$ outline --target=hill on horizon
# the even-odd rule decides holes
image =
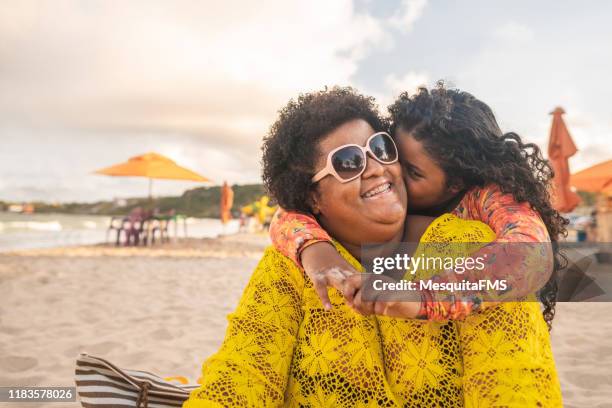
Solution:
[[[180,196],[154,197],[151,203],[148,198],[143,197],[119,199],[89,203],[76,202],[72,203],[53,204],[42,202],[32,202],[37,213],[57,213],[103,215],[118,215],[127,214],[135,207],[156,208],[163,212],[173,209],[178,213],[193,217],[219,218],[221,187],[216,185],[211,187],[199,187],[187,190]],[[237,214],[240,208],[253,202],[266,193],[263,184],[249,184],[247,185],[233,185],[234,201],[232,212]],[[8,208],[9,203],[0,201],[0,211]]]

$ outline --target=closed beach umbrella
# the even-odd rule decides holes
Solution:
[[[220,208],[221,215],[220,213],[222,223],[225,224],[231,219],[231,209],[233,205],[234,194],[232,188],[225,181],[221,189]]]
[[[548,156],[555,173],[553,180],[553,204],[556,209],[561,212],[570,212],[577,206],[580,201],[579,196],[570,189],[570,173],[568,159],[576,153],[577,149],[561,116],[566,112],[562,108],[558,107],[551,113],[553,118],[548,147]]]
[[[144,177],[149,179],[149,196],[151,199],[152,193],[152,179],[162,179],[185,180],[203,182],[209,182],[209,179],[194,172],[186,168],[180,166],[170,159],[162,155],[151,152],[138,156],[132,157],[126,162],[115,165],[95,171],[98,174],[121,177]]]
[[[598,193],[605,193],[611,196],[612,192],[612,160],[608,160],[583,170],[571,176],[570,182],[577,190]]]

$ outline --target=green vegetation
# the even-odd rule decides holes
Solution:
[[[146,198],[132,198],[123,200],[103,201],[92,203],[75,203],[53,204],[38,202],[33,202],[36,213],[59,213],[82,214],[111,215],[120,215],[129,213],[134,207],[157,208],[163,212],[174,209],[179,213],[194,217],[200,217],[219,218],[220,208],[220,187],[201,187],[185,191],[180,197],[157,197],[151,202]],[[259,184],[251,185],[236,185],[232,186],[234,193],[234,204],[231,211],[237,214],[240,208],[251,203],[265,194],[263,185]]]

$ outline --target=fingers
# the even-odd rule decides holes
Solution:
[[[372,281],[376,277],[373,275],[365,275],[362,281],[362,286],[360,290],[360,297],[362,298],[361,305],[362,310],[363,314],[369,316],[375,314],[375,306],[378,296],[381,294],[374,290],[373,289]]]
[[[364,296],[364,292],[361,288],[354,297],[352,308],[358,313],[364,316],[370,316],[376,313],[375,309],[377,302],[370,300],[365,300],[368,298]]]
[[[330,267],[332,268],[325,269],[309,275],[313,283],[314,288],[323,305],[326,310],[331,310],[332,306],[329,296],[328,288],[331,287],[336,289],[343,293],[343,292],[347,278],[353,275],[353,271],[345,270],[338,267]]]
[[[353,307],[354,305],[355,296],[357,292],[361,287],[362,283],[362,277],[358,274],[347,277],[344,282],[341,290],[349,306]]]
[[[324,271],[327,281],[328,285],[342,292],[346,279],[354,273],[351,271],[344,270],[338,267],[333,267]]]
[[[323,306],[326,310],[331,310],[332,307],[328,292],[327,285],[327,278],[323,275],[319,275],[313,280],[313,284],[315,291],[322,302]]]
[[[358,292],[358,296],[361,300],[360,309],[361,314],[365,316],[370,316],[374,314],[375,302],[369,300],[365,300],[363,291],[361,289],[359,294]]]
[[[409,313],[411,309],[410,308],[406,308],[407,302],[384,300],[378,300],[374,307],[374,312],[376,315],[383,316],[398,318],[414,318]]]
[[[378,300],[374,307],[374,313],[377,315],[397,318],[410,319],[416,319],[420,308],[420,303],[416,302],[382,300]]]
[[[379,300],[380,301],[375,302],[374,310],[374,314],[382,316],[387,315],[389,309],[392,305],[391,302],[386,301],[382,300],[383,301]]]
[[[338,290],[344,295],[347,305],[360,314],[365,316],[369,316],[374,314],[388,316],[399,317],[410,313],[404,310],[398,302],[392,302],[387,293],[380,293],[375,291],[369,290],[369,281],[372,277],[337,267],[332,267],[309,275],[313,283],[313,287],[321,301],[323,306],[327,310],[332,310],[332,305],[329,294],[329,288],[332,287]],[[391,281],[392,279],[388,277],[381,277],[383,279]],[[376,279],[382,279],[378,275]]]
[[[368,316],[367,315],[364,310],[362,303],[363,303],[363,297],[361,291],[359,290],[355,295],[353,298],[353,301],[351,306],[355,312],[356,312],[364,316]]]

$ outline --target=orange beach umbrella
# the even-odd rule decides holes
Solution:
[[[212,181],[192,171],[178,165],[170,159],[162,155],[151,152],[138,156],[132,157],[126,162],[95,171],[95,173],[99,174],[122,177],[144,177],[149,179],[149,196],[151,199],[152,193],[152,179],[159,179],[188,180],[192,181],[207,182]]]
[[[608,160],[583,170],[571,176],[571,185],[575,187],[577,190],[598,193],[603,193],[612,194],[612,160]]]
[[[231,209],[233,205],[234,193],[232,189],[228,184],[226,180],[221,189],[221,199],[220,204],[221,220],[224,225],[231,219]]]
[[[555,173],[553,180],[553,204],[556,209],[561,212],[568,212],[573,210],[580,201],[579,195],[570,190],[570,173],[568,159],[576,153],[577,149],[561,116],[566,112],[558,106],[552,113],[553,117],[548,148],[548,156]]]

